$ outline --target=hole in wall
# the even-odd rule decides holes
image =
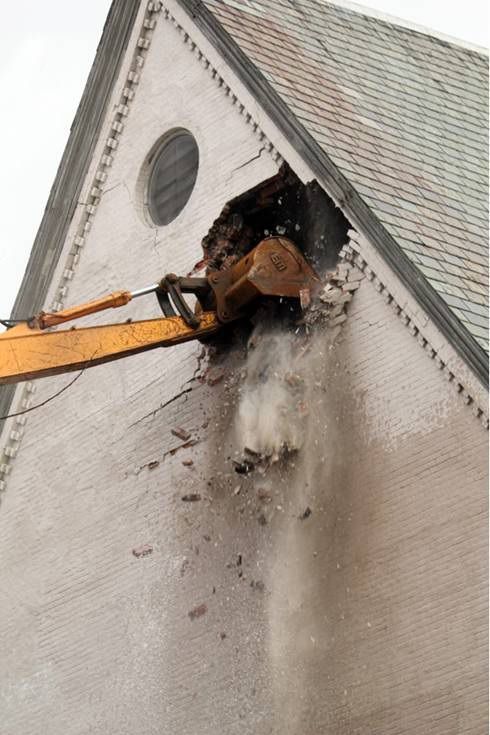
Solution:
[[[335,267],[341,247],[348,242],[348,230],[352,228],[348,220],[315,180],[304,185],[287,165],[283,164],[278,174],[227,203],[203,240],[204,260],[208,271],[229,268],[267,236],[280,235],[290,238],[305,255],[313,267],[320,272]]]
[[[283,164],[278,174],[226,203],[222,211],[202,241],[204,259],[196,265],[195,272],[206,266],[206,273],[230,268],[267,237],[277,235],[289,238],[305,255],[307,260],[322,277],[329,270],[335,270],[340,250],[348,241],[348,231],[353,228],[342,212],[315,180],[304,185],[287,165]],[[275,319],[285,324],[294,324],[301,316],[299,303],[294,299],[263,299],[258,308],[258,318]],[[256,319],[252,317],[250,321],[234,322],[232,330],[224,330],[209,340],[215,345],[220,344],[224,347],[232,342],[243,341],[250,332]]]

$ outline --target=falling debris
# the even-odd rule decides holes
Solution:
[[[138,547],[133,548],[132,551],[133,557],[134,555],[137,559],[138,558],[150,555],[153,551],[153,547],[149,544],[145,544],[145,545]]]
[[[221,382],[224,379],[225,373],[224,369],[215,367],[210,368],[206,375],[206,381],[209,386],[214,386]]]
[[[190,619],[192,621],[201,617],[207,613],[208,609],[206,604],[202,603],[190,611],[189,610],[188,616]]]
[[[307,519],[312,513],[311,507],[307,506],[303,513],[300,515],[300,519],[303,520]]]
[[[186,459],[182,461],[182,465],[188,467],[192,467],[194,464],[193,460],[191,459]]]
[[[244,452],[252,457],[256,461],[260,460],[261,456],[260,454],[249,447],[245,446],[244,448]]]
[[[256,492],[257,493],[257,497],[261,502],[266,503],[270,503],[272,502],[272,498],[271,494],[267,489],[263,488],[258,488]]]
[[[147,466],[149,470],[152,470],[159,466],[160,462],[157,460],[152,460],[154,461],[150,461]]]
[[[183,441],[186,442],[191,438],[191,433],[184,429],[179,427],[175,428],[172,428],[171,431],[172,434]]]
[[[250,461],[246,459],[240,462],[235,460],[233,462],[235,471],[239,474],[248,474],[254,470],[254,464]]]
[[[201,495],[198,493],[191,493],[182,496],[181,499],[184,502],[196,502],[201,500]]]
[[[263,592],[265,589],[265,585],[263,581],[259,580],[253,580],[249,583],[251,587],[258,590],[258,591]]]
[[[300,304],[301,310],[305,310],[310,306],[311,300],[311,293],[309,289],[301,289],[300,292]]]
[[[242,386],[236,426],[238,438],[248,456],[244,461],[235,465],[236,472],[248,473],[256,466],[269,464],[302,447],[304,428],[295,404],[303,398],[304,382],[297,370],[292,370],[291,366],[298,347],[298,342],[289,331],[282,330],[260,321],[249,340],[249,348],[245,378]]]

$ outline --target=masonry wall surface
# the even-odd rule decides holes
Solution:
[[[70,390],[32,415],[0,508],[0,703],[3,735],[58,734],[227,735],[408,734],[458,735],[486,730],[486,432],[368,280],[361,281],[334,349],[321,331],[314,338],[304,364],[308,412],[304,446],[297,456],[261,475],[238,476],[231,462],[241,448],[236,422],[246,353],[239,343],[210,362],[196,344],[143,355],[85,372]],[[72,304],[121,286],[140,287],[167,271],[186,273],[201,256],[199,242],[226,201],[276,172],[277,167],[247,124],[168,22],[157,29],[91,232],[70,288]],[[161,134],[176,125],[190,128],[199,142],[201,157],[197,186],[181,216],[166,229],[149,227],[142,209],[140,171],[145,156]],[[36,402],[47,398],[70,378],[39,380]],[[133,318],[155,314],[152,299],[130,306]],[[178,426],[188,430],[197,444],[173,451],[183,443],[170,430]],[[153,552],[138,558],[131,552],[147,543]],[[199,502],[182,502],[188,494],[200,494]]]

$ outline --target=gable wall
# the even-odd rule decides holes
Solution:
[[[237,448],[234,427],[244,354],[231,352],[225,359],[226,379],[214,385],[191,381],[199,371],[198,346],[189,345],[139,356],[86,372],[71,390],[32,416],[0,510],[1,567],[1,649],[7,652],[0,679],[4,732],[10,735],[37,733],[233,733],[313,735],[324,730],[339,733],[453,733],[482,731],[484,719],[485,615],[486,484],[486,435],[476,417],[366,279],[352,301],[337,350],[320,336],[307,363],[309,416],[305,448],[285,473],[239,478],[228,460]],[[259,153],[262,144],[188,51],[171,23],[159,23],[99,207],[69,291],[71,304],[120,286],[139,287],[167,270],[186,272],[201,255],[199,241],[225,201],[275,172],[277,166],[267,154],[238,169]],[[172,227],[160,233],[148,229],[134,205],[140,162],[161,131],[185,119],[203,150],[200,178],[190,203]],[[182,425],[201,443],[162,458],[179,443],[170,431]],[[70,377],[39,381],[36,402],[50,395]],[[266,526],[258,520],[264,509],[256,495],[266,481],[274,501],[266,507]],[[131,305],[132,316],[146,316],[152,310],[152,298]],[[135,558],[130,551],[148,542],[154,548],[150,556]],[[182,503],[181,496],[199,492],[200,502]],[[207,611],[191,620],[188,613],[205,604]],[[237,556],[242,555],[243,576],[238,577]],[[182,466],[182,459],[194,459],[194,468]],[[299,520],[307,505],[313,514]]]

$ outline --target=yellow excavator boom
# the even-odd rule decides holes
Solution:
[[[292,242],[283,237],[271,237],[263,241],[230,269],[211,273],[205,278],[182,278],[169,274],[157,284],[134,292],[119,291],[90,302],[52,313],[42,312],[0,334],[0,385],[83,369],[159,347],[167,347],[208,336],[216,332],[226,324],[249,314],[251,304],[263,296],[301,298],[314,292],[320,284],[318,277]],[[60,324],[107,309],[126,305],[131,299],[155,291],[165,318],[60,330],[52,329]],[[192,312],[183,297],[183,293],[193,293],[197,298],[197,308]]]
[[[189,327],[181,316],[169,317],[133,322],[47,332],[31,329],[24,324],[15,327],[0,335],[0,384],[14,383],[24,380],[55,375],[97,365],[159,347],[168,347],[212,334],[221,327],[214,312],[206,312],[201,315],[199,328]]]

